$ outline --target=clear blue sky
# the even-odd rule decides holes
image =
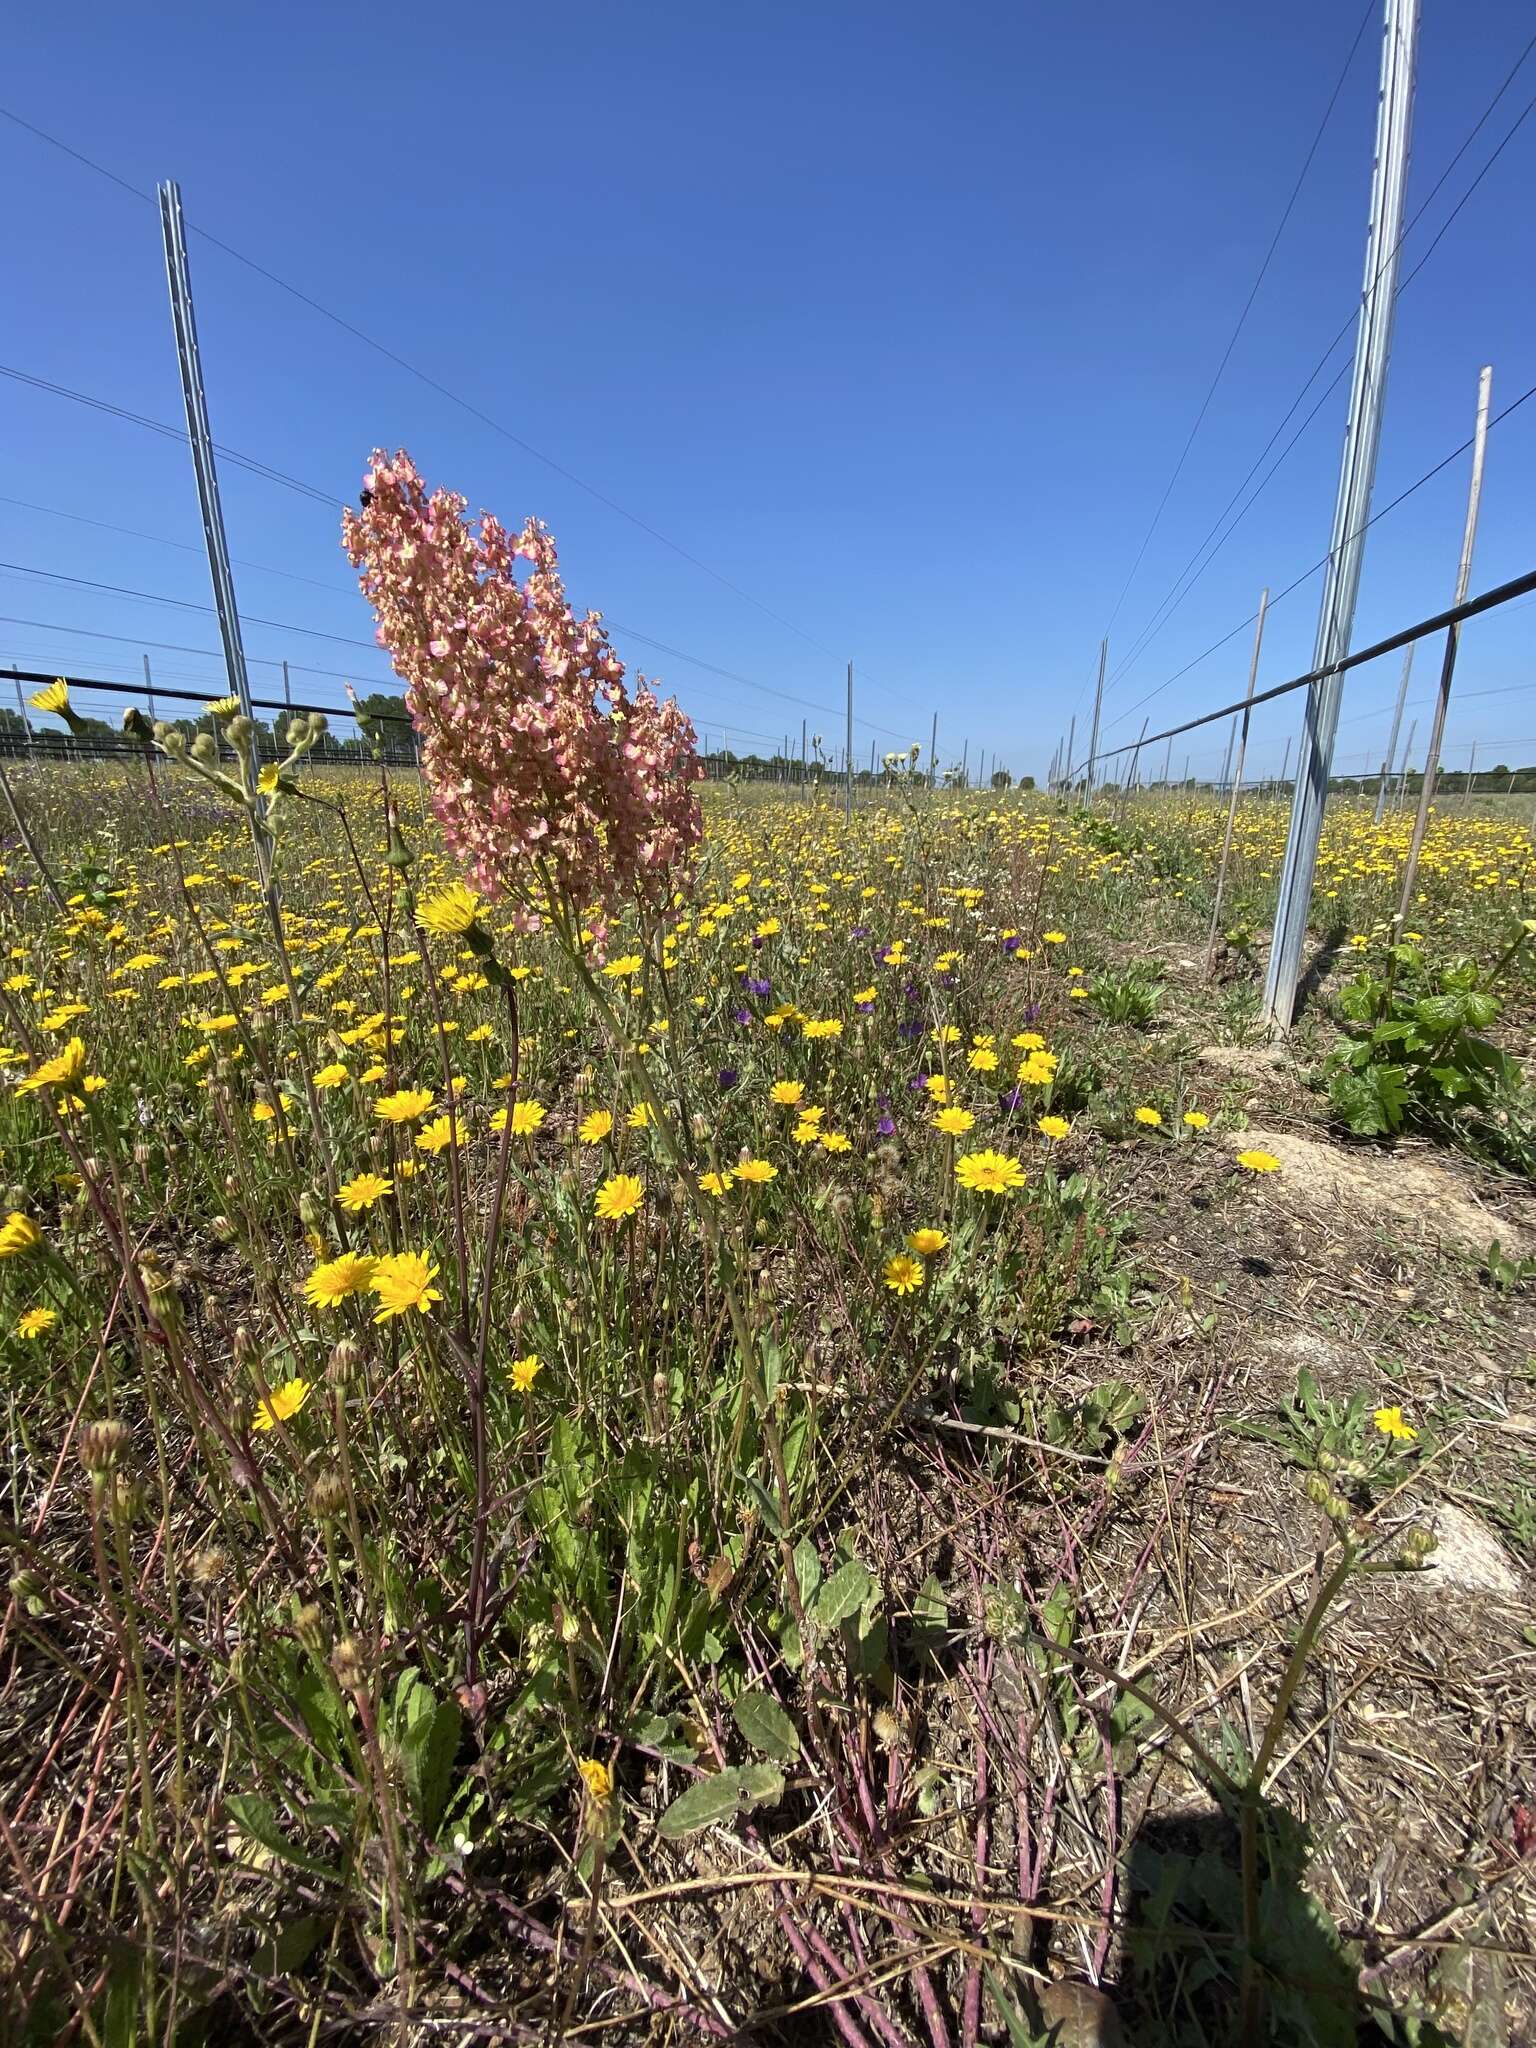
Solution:
[[[639,644],[632,632],[816,706],[810,724],[841,741],[842,660],[857,661],[860,752],[939,732],[942,756],[982,748],[1039,777],[1073,706],[1085,708],[1098,644],[1362,18],[1356,0],[1047,9],[1021,6],[592,4],[450,16],[415,5],[296,7],[26,10],[9,24],[3,104],[141,188],[177,176],[190,219],[403,355],[561,467],[544,462],[194,234],[190,257],[216,438],[345,499],[374,443],[408,446],[426,473],[513,522],[535,512],[554,528],[572,595],[620,622],[618,649],[744,750],[799,731],[802,707]],[[1268,438],[1360,290],[1380,41],[1373,11],[1284,237],[1184,470],[1110,631],[1112,675]],[[181,417],[155,209],[4,121],[6,363],[171,423]],[[1469,434],[1479,363],[1493,362],[1495,411],[1536,381],[1536,115],[1517,134],[1400,302],[1376,501],[1379,507]],[[182,551],[0,502],[4,560],[208,603],[186,448],[80,406],[0,379],[0,492],[192,546]],[[1241,692],[1247,633],[1133,713],[1137,701],[1319,558],[1327,542],[1345,406],[1339,389],[1185,601],[1107,695],[1115,739]],[[384,657],[288,629],[372,639],[327,507],[228,466],[221,478],[239,591],[250,654],[384,682]],[[0,659],[111,676],[138,673],[141,643],[217,646],[212,618],[4,572]],[[1409,211],[1426,195],[1523,48],[1534,24],[1521,0],[1425,0]],[[1465,496],[1465,457],[1372,530],[1355,644],[1449,602]],[[1468,629],[1449,759],[1536,758],[1530,604]],[[1536,398],[1493,434],[1474,589],[1536,562]],[[1408,268],[1536,89],[1534,53],[1404,248]],[[1396,662],[1363,671],[1346,696],[1338,766],[1379,757]],[[1320,578],[1273,612],[1261,678],[1275,681],[1309,662]],[[150,647],[160,680],[218,681],[216,663]],[[1255,765],[1277,768],[1295,702],[1259,720]],[[1219,767],[1224,733],[1190,742],[1196,766]],[[1439,650],[1422,649],[1412,700],[1428,698]],[[306,693],[340,702],[339,681],[294,672]]]

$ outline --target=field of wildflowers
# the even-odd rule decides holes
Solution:
[[[412,699],[423,775],[306,767],[319,724],[296,718],[282,763],[261,768],[232,699],[193,745],[134,726],[144,763],[12,771],[0,1123],[8,1599],[3,1626],[3,1995],[24,2041],[734,2039],[899,2043],[1128,2039],[1454,2040],[1461,2003],[1522,1999],[1516,1877],[1531,1846],[1528,1599],[1536,1510],[1529,1463],[1532,1113],[1524,1070],[1536,847],[1513,815],[1437,815],[1409,934],[1388,928],[1409,822],[1339,805],[1318,873],[1318,994],[1285,1061],[1259,1043],[1254,969],[1285,831],[1281,805],[1241,806],[1222,936],[1204,953],[1222,809],[1178,794],[1079,806],[929,789],[900,762],[851,823],[817,794],[697,790],[687,719],[625,678],[596,620],[571,615],[542,529],[512,537],[380,456],[346,540]],[[1428,1199],[1357,1217],[1286,1148],[1367,1161],[1384,1187],[1404,1146],[1489,1219],[1485,1243],[1454,1240]],[[1509,1580],[1435,1599],[1457,1641],[1409,1670],[1443,1508],[1463,1501]],[[1385,1787],[1406,1772],[1435,1820],[1410,1851],[1394,1838]],[[1404,1762],[1403,1717],[1440,1729],[1430,1759]]]

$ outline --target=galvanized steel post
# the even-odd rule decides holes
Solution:
[[[1342,692],[1342,675],[1326,672],[1348,652],[1379,444],[1392,331],[1411,127],[1418,0],[1386,0],[1371,214],[1348,421],[1313,667],[1325,673],[1308,689],[1289,836],[1279,888],[1263,1003],[1272,1026],[1284,1030],[1292,1021]]]

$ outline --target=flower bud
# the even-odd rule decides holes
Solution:
[[[47,1603],[44,1582],[36,1573],[25,1567],[20,1567],[11,1575],[9,1582],[9,1593],[34,1619],[46,1611]]]
[[[300,1194],[298,1206],[301,1221],[307,1229],[317,1229],[324,1222],[326,1215],[325,1205],[308,1189]]]
[[[345,1485],[340,1471],[333,1467],[328,1467],[320,1472],[311,1484],[308,1494],[308,1506],[317,1520],[328,1521],[337,1518],[344,1510],[347,1498]]]
[[[214,1584],[223,1577],[227,1569],[228,1561],[226,1553],[217,1546],[209,1546],[193,1553],[188,1560],[188,1575],[194,1585],[207,1586]]]
[[[118,1418],[108,1418],[88,1423],[80,1434],[79,1455],[86,1470],[94,1475],[104,1474],[114,1469],[131,1442],[128,1426]]]
[[[227,1214],[218,1214],[211,1219],[210,1228],[215,1238],[223,1244],[229,1244],[235,1241],[238,1234],[237,1226]]]
[[[232,1334],[231,1343],[234,1360],[243,1368],[248,1369],[260,1359],[260,1346],[248,1327],[242,1324],[236,1327]]]
[[[348,1636],[338,1642],[331,1654],[331,1667],[342,1690],[355,1693],[362,1690],[366,1681],[366,1669],[361,1646],[355,1638]]]
[[[363,1348],[354,1338],[344,1337],[333,1346],[329,1358],[327,1371],[330,1382],[340,1388],[345,1388],[354,1382],[360,1374],[364,1359]]]
[[[114,1520],[125,1527],[130,1526],[141,1518],[147,1505],[147,1493],[143,1482],[137,1478],[114,1471],[108,1482],[108,1509]]]
[[[1325,1477],[1319,1472],[1311,1472],[1305,1477],[1304,1490],[1307,1499],[1317,1508],[1325,1508],[1331,1496],[1331,1489]]]
[[[317,1603],[308,1603],[300,1607],[294,1618],[294,1633],[301,1647],[317,1659],[325,1653],[326,1635],[322,1610]],[[338,1654],[343,1646],[338,1645]]]
[[[217,746],[212,736],[201,731],[192,742],[190,750],[191,758],[202,766],[211,766],[216,765],[218,758]]]
[[[243,750],[253,738],[255,729],[252,721],[243,715],[234,716],[228,723],[227,730],[230,741],[237,748]]]

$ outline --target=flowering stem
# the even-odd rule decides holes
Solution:
[[[510,1168],[520,1055],[520,1034],[515,984],[508,980],[505,987],[509,1021],[510,1051],[510,1078],[505,1122],[501,1134],[491,1212],[482,1253],[481,1286],[477,1337],[469,1382],[475,1494],[470,1575],[466,1598],[465,1636],[466,1682],[471,1689],[477,1684],[479,1640],[485,1593],[485,1554],[490,1495],[486,1422],[486,1375],[496,1257]]]

